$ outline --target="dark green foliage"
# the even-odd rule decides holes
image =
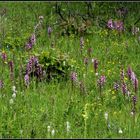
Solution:
[[[45,78],[48,82],[49,81],[53,79],[65,79],[65,80],[69,78],[69,73],[73,66],[71,60],[68,56],[69,55],[64,54],[60,54],[55,51],[57,50],[53,50],[53,52],[52,53],[42,52],[39,56],[39,62],[42,66],[44,71],[45,71]]]

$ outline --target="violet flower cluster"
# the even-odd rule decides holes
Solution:
[[[26,45],[26,48],[27,50],[32,49],[33,45],[34,46],[36,42],[36,37],[34,33],[33,33],[29,39]]]
[[[93,61],[94,69],[95,73],[97,73],[98,64],[98,60],[97,59],[93,59],[95,60],[91,60]]]
[[[104,85],[106,81],[106,77],[103,75],[97,80],[99,81],[97,81],[100,88],[102,88]]]
[[[6,53],[4,52],[2,52],[1,55],[2,60],[5,61],[6,61],[7,57]]]
[[[114,29],[119,31],[123,31],[124,29],[124,23],[121,21],[114,21],[111,19],[109,19],[107,23],[107,27],[110,29]]]
[[[127,70],[127,74],[129,79],[132,83],[134,87],[135,93],[138,91],[138,80],[135,74],[132,70],[130,66],[129,66]]]
[[[114,90],[117,91],[119,90],[120,84],[119,86],[118,82],[115,82],[114,85]]]
[[[29,86],[29,77],[32,72],[34,76],[36,76],[40,81],[41,79],[40,80],[41,76],[42,78],[43,72],[42,68],[38,61],[38,58],[34,56],[32,56],[29,60],[26,67],[26,73],[24,79],[26,87],[28,84]]]

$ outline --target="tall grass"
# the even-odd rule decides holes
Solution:
[[[140,137],[139,128],[139,109],[140,105],[139,98],[139,87],[138,87],[136,107],[135,113],[132,112],[133,102],[132,98],[135,93],[134,87],[132,83],[128,78],[127,73],[128,66],[131,66],[138,80],[140,76],[139,54],[140,52],[138,36],[133,36],[131,32],[126,31],[120,35],[116,31],[110,30],[93,25],[90,29],[94,32],[91,35],[83,36],[84,44],[81,54],[80,47],[80,40],[81,36],[75,35],[66,36],[56,35],[59,31],[59,27],[52,26],[53,32],[52,30],[51,38],[48,37],[47,30],[47,26],[54,24],[57,17],[53,12],[53,3],[47,2],[0,2],[0,8],[6,8],[7,12],[0,20],[1,25],[0,29],[5,31],[0,33],[0,40],[1,42],[0,53],[6,53],[7,57],[4,61],[0,57],[0,80],[2,80],[4,84],[0,89],[0,137],[3,138],[136,138]],[[31,55],[41,54],[42,51],[47,52],[59,51],[61,53],[66,53],[75,63],[74,67],[79,67],[76,71],[77,75],[77,80],[72,87],[71,79],[66,81],[62,80],[60,82],[53,80],[50,82],[36,82],[35,76],[32,78],[28,87],[25,86],[24,79],[26,65]],[[106,20],[110,18],[113,12],[114,8],[119,7],[122,5],[127,6],[129,10],[125,25],[131,25],[139,18],[136,6],[136,3],[103,3],[100,10],[99,7],[100,3],[96,2],[94,5],[96,14]],[[34,26],[38,23],[40,15],[44,16],[43,25],[39,30],[39,34],[36,38],[36,43],[30,51],[26,51],[24,46],[34,30]],[[124,80],[128,87],[130,95],[123,95],[121,87],[120,71],[123,67],[125,73]],[[12,59],[14,66],[14,77],[13,82],[10,78],[10,71],[8,63]],[[104,75],[106,80],[100,91],[98,83],[99,78]],[[73,9],[77,9],[80,11],[83,5],[82,1],[71,5]],[[98,60],[98,66],[97,71],[95,74],[93,58]],[[114,82],[119,81],[120,86],[118,91],[114,90]],[[13,45],[13,47],[8,46],[4,46],[3,41],[5,40]],[[20,43],[18,47],[12,41],[18,38]],[[16,86],[16,98],[13,97],[13,86]],[[90,57],[87,52],[89,48],[93,49]],[[55,47],[51,49],[51,43],[54,42]],[[83,59],[87,58],[87,64],[86,66]],[[105,114],[109,114],[106,119]],[[82,87],[79,83],[83,83]],[[67,123],[70,126],[67,128]],[[63,7],[66,8],[64,3]],[[108,11],[106,14],[106,8]]]

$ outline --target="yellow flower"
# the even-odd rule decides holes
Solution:
[[[7,64],[6,60],[4,63]]]
[[[124,77],[125,82],[129,79],[126,77]]]
[[[82,115],[85,121],[86,120],[88,119],[88,115],[86,114],[82,114]]]
[[[112,90],[112,94],[115,94],[114,90],[113,92]]]
[[[118,114],[117,113],[116,110],[113,114],[114,115]]]
[[[111,70],[108,70],[108,74],[110,74]]]

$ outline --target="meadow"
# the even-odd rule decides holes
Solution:
[[[0,138],[140,138],[140,104],[139,97],[140,57],[140,33],[139,29],[140,25],[140,3],[136,2],[82,2],[0,2]]]

